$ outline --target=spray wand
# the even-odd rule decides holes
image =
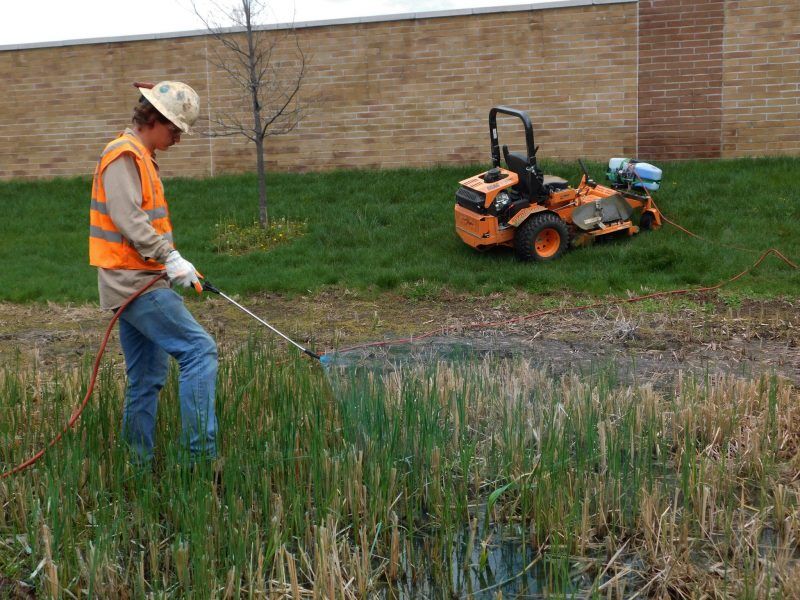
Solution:
[[[206,291],[219,295],[232,304],[268,328],[272,331],[310,357],[319,361],[323,364],[327,364],[330,359],[326,354],[320,355],[304,347],[290,338],[243,306],[224,293],[209,281],[203,278],[202,284],[198,283],[194,283],[195,289],[198,293]]]

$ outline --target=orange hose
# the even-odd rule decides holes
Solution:
[[[42,458],[46,451],[60,441],[64,434],[75,425],[88,403],[93,391],[99,369],[101,359],[111,334],[112,328],[124,310],[137,298],[159,280],[167,275],[161,274],[155,277],[144,286],[129,297],[125,301],[115,312],[108,326],[95,359],[89,385],[85,396],[82,402],[73,412],[65,427],[45,447],[23,462],[11,469],[0,474],[1,480],[26,469]]]

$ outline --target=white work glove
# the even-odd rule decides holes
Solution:
[[[177,250],[173,250],[167,257],[165,264],[168,278],[173,282],[185,287],[189,287],[199,281],[194,266],[188,261],[181,257]]]

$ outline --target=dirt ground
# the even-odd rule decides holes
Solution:
[[[638,379],[656,382],[677,372],[723,372],[751,376],[773,373],[800,385],[800,313],[797,300],[742,301],[732,304],[715,295],[683,297],[573,311],[568,308],[587,303],[584,297],[531,295],[521,292],[491,294],[480,297],[444,292],[434,298],[411,299],[395,294],[366,295],[340,290],[299,297],[262,294],[236,300],[291,337],[321,353],[337,348],[346,350],[336,355],[339,363],[403,359],[434,360],[457,352],[523,356],[556,371],[612,362]],[[95,354],[111,314],[93,305],[0,303],[0,366],[71,369]],[[253,332],[267,338],[272,335],[266,328],[218,296],[186,299],[191,312],[217,339],[223,356],[236,350]],[[122,359],[116,331],[106,352]],[[349,347],[369,342],[386,344],[347,351]],[[544,310],[555,312],[524,319],[519,318]],[[418,341],[395,342],[411,337]]]

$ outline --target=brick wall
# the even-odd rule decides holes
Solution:
[[[574,159],[578,156],[601,159],[611,154],[631,154],[635,152],[636,118],[636,3],[622,2],[594,5],[585,1],[583,6],[298,28],[299,41],[313,62],[304,86],[316,97],[313,110],[291,134],[268,139],[266,162],[271,170],[310,170],[358,167],[390,167],[483,162],[489,161],[488,110],[493,104],[504,104],[530,111],[542,157]],[[10,84],[0,116],[0,178],[90,174],[102,145],[128,122],[137,97],[129,83],[136,80],[181,79],[194,86],[204,99],[204,116],[237,110],[236,95],[225,75],[205,62],[215,42],[202,36],[0,51],[0,79]],[[184,138],[181,144],[160,157],[164,174],[196,176],[254,169],[253,147],[242,138]],[[289,46],[279,43],[278,59],[293,60]]]
[[[800,153],[800,3],[796,0],[640,0],[639,7],[638,155],[642,158],[706,158]]]
[[[184,38],[155,42],[124,42],[34,49],[0,53],[0,77],[7,85],[6,97],[0,118],[0,173],[4,177],[62,176],[91,173],[102,146],[128,124],[138,96],[130,82],[157,78],[180,77],[192,82],[202,95],[207,93],[203,38]],[[208,140],[187,137],[186,141],[162,156],[168,173],[180,170],[188,175],[207,174]],[[176,57],[165,63],[161,58],[172,52]]]
[[[800,155],[800,0],[741,0],[728,3],[726,11],[724,59],[722,144],[724,156],[748,156],[756,154]]]
[[[530,111],[541,156],[566,160],[628,156],[651,159],[798,153],[800,5],[796,0],[692,0],[564,0],[559,7],[407,18],[298,27],[297,34],[312,63],[304,84],[314,109],[291,134],[268,139],[266,161],[271,170],[314,170],[357,167],[390,167],[489,162],[487,115],[491,105],[503,104]],[[218,43],[203,35],[29,48],[0,48],[0,77],[6,86],[0,120],[0,179],[90,174],[102,146],[128,123],[137,95],[129,83],[136,80],[180,79],[193,85],[203,98],[203,119],[231,112],[249,119],[227,77],[208,60]],[[254,169],[253,146],[242,138],[193,136],[159,157],[165,175],[201,176]],[[263,32],[278,42],[276,58],[290,64],[295,54],[279,29]],[[523,139],[511,136],[511,121],[500,119],[502,141],[521,149]]]
[[[721,156],[722,91],[723,61],[722,56],[725,2],[721,0],[640,0],[639,5],[639,78],[638,89],[639,157],[660,159],[712,158]]]
[[[611,151],[633,151],[635,140],[635,84],[623,75],[635,67],[635,4],[614,5],[364,24],[304,30],[300,39],[304,47],[313,48],[313,63],[324,67],[313,69],[307,84],[319,97],[318,107],[291,136],[272,139],[266,161],[272,168],[392,167],[485,161],[489,158],[488,109],[498,103],[528,110],[534,123],[536,140],[545,156],[573,159],[577,156],[604,157]],[[236,168],[239,155],[248,169],[253,159],[224,146],[224,169]],[[523,148],[522,135],[515,142]]]

